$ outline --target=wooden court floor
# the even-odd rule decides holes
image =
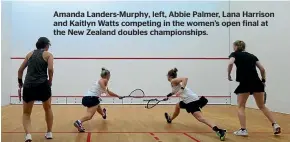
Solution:
[[[81,117],[85,112],[85,108],[80,105],[53,105],[54,121],[53,133],[54,139],[50,140],[44,140],[44,134],[46,131],[46,126],[42,106],[36,105],[33,110],[32,119],[32,130],[33,142],[119,142],[219,142],[218,137],[206,126],[196,121],[194,117],[184,111],[181,112],[177,119],[170,124],[167,124],[164,118],[164,112],[168,112],[172,113],[174,106],[157,106],[151,110],[146,109],[141,105],[103,105],[107,110],[108,117],[105,121],[98,115],[88,122],[83,124],[88,131],[85,133],[78,133],[72,124],[77,119]],[[249,135],[248,137],[239,137],[232,134],[233,131],[239,128],[238,118],[236,116],[236,107],[232,106],[218,105],[209,105],[202,110],[206,117],[216,122],[219,126],[228,130],[226,141],[231,142],[290,142],[290,115],[274,113],[276,119],[282,127],[282,134],[274,137],[271,125],[259,110],[251,109],[247,109],[247,120]],[[2,107],[2,142],[23,142],[24,138],[23,128],[21,122],[22,109],[21,105],[11,105]]]

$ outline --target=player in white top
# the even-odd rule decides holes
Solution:
[[[82,103],[86,108],[87,106],[87,112],[85,116],[80,119],[75,121],[74,124],[74,125],[78,130],[80,132],[85,132],[85,130],[83,126],[82,127],[82,123],[91,119],[94,115],[96,111],[104,118],[102,119],[106,119],[106,110],[104,107],[103,111],[100,105],[100,98],[101,94],[108,94],[108,95],[120,98],[118,95],[108,90],[107,85],[108,87],[108,82],[110,78],[110,71],[102,67],[101,78],[98,82],[95,82],[84,96],[82,99]]]
[[[168,80],[171,84],[172,90],[173,91],[166,96],[169,97],[173,95],[179,96],[179,97],[183,100],[176,104],[175,110],[172,117],[167,113],[165,113],[165,117],[168,123],[171,123],[179,114],[180,113],[180,109],[186,109],[187,112],[192,114],[197,120],[209,126],[212,130],[216,132],[216,133],[222,141],[225,140],[226,130],[221,129],[217,127],[214,123],[204,117],[201,112],[201,108],[205,106],[208,102],[206,98],[202,96],[199,100],[199,98],[197,94],[196,94],[190,89],[186,87],[188,78],[180,77],[177,78],[177,71],[179,71],[176,68],[169,70],[167,76]]]

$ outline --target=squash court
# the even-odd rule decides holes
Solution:
[[[1,142],[78,142],[221,142],[225,136],[223,128],[227,130],[225,142],[290,142],[290,93],[289,89],[290,71],[289,57],[290,49],[290,26],[286,23],[290,23],[290,1],[195,1],[145,1],[127,0],[111,1],[103,0],[66,2],[46,1],[1,1],[1,125]],[[45,108],[36,101],[30,117],[30,104],[23,112],[23,102],[38,100],[48,101],[51,96],[53,127],[50,133],[51,119],[47,119],[49,123],[46,127],[45,110],[48,118],[52,118],[49,102]],[[144,99],[156,99],[169,99],[148,110]],[[171,118],[178,102],[184,106],[178,117],[169,124]],[[122,97],[127,96],[137,89],[142,89],[145,93],[139,98]],[[255,100],[252,94],[245,105],[245,95],[236,96],[247,92],[260,93]],[[83,106],[96,110],[104,116],[97,113],[89,120],[94,113]],[[199,100],[203,95],[208,99],[207,105]],[[244,119],[242,111],[246,110],[246,124],[242,124]],[[75,126],[81,131],[84,125],[86,132],[79,133]],[[31,134],[28,127],[30,118],[32,126]],[[262,92],[267,92],[266,99],[262,98]],[[241,125],[238,116],[238,105],[241,119]],[[268,108],[272,112],[274,119],[269,115]],[[273,126],[277,134],[282,130],[280,135],[274,135]],[[105,110],[98,109],[99,102]],[[266,100],[267,110],[262,102]],[[247,130],[249,135],[245,137],[235,135],[247,135]],[[260,25],[248,25],[255,22]],[[82,98],[89,98],[86,103]],[[28,131],[25,135],[24,125]],[[22,96],[22,102],[18,99]]]
[[[48,141],[55,142],[219,142],[218,137],[206,126],[198,122],[189,114],[182,110],[178,117],[171,124],[167,124],[164,118],[164,112],[173,112],[174,105],[159,105],[152,109],[145,109],[143,105],[102,105],[108,110],[108,116],[106,120],[103,120],[100,115],[96,115],[93,119],[84,124],[87,130],[87,133],[78,133],[72,123],[85,112],[83,106],[79,105],[53,105],[52,107],[54,114],[54,139],[50,140],[45,140],[44,135],[46,128],[44,117],[44,113],[41,105],[35,105],[33,109],[32,117],[33,142],[44,142]],[[268,121],[258,109],[246,109],[248,123],[249,137],[243,137],[235,136],[231,133],[239,127],[239,123],[236,114],[236,107],[228,105],[208,105],[203,110],[204,115],[228,130],[226,141],[231,142],[288,142],[290,138],[290,130],[289,115],[277,113],[273,113],[283,128],[280,136],[273,136],[272,128]],[[16,142],[23,141],[24,136],[23,129],[21,122],[22,109],[21,105],[9,105],[2,108],[2,122],[2,142]]]

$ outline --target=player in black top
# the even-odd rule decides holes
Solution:
[[[47,132],[45,135],[45,139],[52,139],[53,113],[51,107],[51,87],[53,76],[54,69],[53,68],[53,61],[54,59],[52,54],[48,51],[51,44],[49,39],[45,37],[40,37],[36,43],[36,49],[28,53],[25,58],[18,71],[18,80],[19,88],[23,88],[23,115],[22,120],[24,129],[26,134],[25,137],[25,142],[32,142],[32,137],[30,133],[31,131],[31,115],[33,106],[35,101],[42,101],[43,106],[45,113],[45,117],[47,124]],[[24,84],[22,79],[23,73],[27,67],[27,72],[25,77]]]
[[[264,87],[266,80],[265,74],[265,70],[256,56],[252,54],[245,51],[246,44],[242,41],[238,40],[233,43],[234,52],[229,55],[230,61],[228,67],[228,77],[229,81],[232,81],[231,74],[232,69],[234,63],[236,66],[236,81],[239,82],[239,86],[236,88],[235,92],[238,96],[238,115],[241,125],[241,129],[233,133],[236,135],[243,136],[247,136],[248,134],[246,127],[245,107],[248,98],[250,94],[253,94],[255,100],[258,107],[264,114],[269,120],[272,124],[274,132],[274,134],[281,134],[281,129],[274,119],[271,113],[264,103]],[[263,79],[260,79],[256,69],[257,66]]]

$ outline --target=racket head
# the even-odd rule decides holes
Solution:
[[[148,101],[145,107],[145,108],[150,109],[156,106],[160,101],[161,100],[155,99],[152,99],[148,100]]]
[[[136,89],[132,91],[129,95],[129,97],[138,98],[143,98],[145,95],[144,91],[141,89]]]

